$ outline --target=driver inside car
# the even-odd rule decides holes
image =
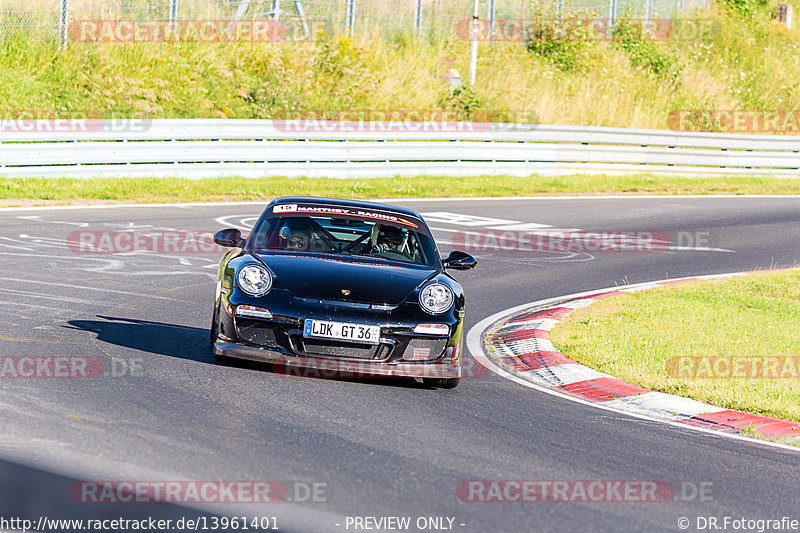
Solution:
[[[281,227],[279,234],[284,243],[283,247],[285,250],[296,251],[305,251],[310,249],[310,241],[311,235],[309,230],[301,226],[288,224],[286,224]]]
[[[376,224],[371,231],[371,253],[393,252],[404,255],[408,255],[408,231],[404,229],[393,226]]]

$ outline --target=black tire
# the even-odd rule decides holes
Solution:
[[[213,313],[211,326],[210,331],[210,343],[212,347],[215,343],[217,339],[218,331],[218,320],[219,308],[215,305],[214,311]]]
[[[452,389],[457,387],[460,381],[460,378],[423,378],[423,383],[428,386],[439,388],[448,389]]]
[[[215,305],[210,332],[210,349],[213,356],[215,360],[219,362],[223,362],[227,361],[227,358],[223,356],[217,354],[214,346],[219,332],[219,307]]]

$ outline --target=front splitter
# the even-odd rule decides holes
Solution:
[[[307,375],[334,375],[338,377],[367,375],[393,377],[430,378],[461,378],[460,362],[447,361],[406,363],[400,362],[377,362],[366,360],[359,360],[319,357],[299,356],[295,355],[289,356],[276,350],[221,341],[214,343],[214,351],[217,356],[263,362],[285,366],[285,372],[303,377],[304,373],[290,372],[290,369],[304,369],[310,371]]]

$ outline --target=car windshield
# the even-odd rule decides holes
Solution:
[[[432,237],[423,231],[390,221],[367,220],[363,218],[337,215],[314,215],[293,214],[276,217],[262,218],[253,233],[252,246],[254,251],[279,251],[305,253],[318,253],[349,256],[365,256],[434,267],[438,267],[440,259]]]

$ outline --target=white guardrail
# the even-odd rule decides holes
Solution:
[[[560,175],[578,172],[636,172],[800,176],[800,136],[749,135],[594,127],[486,123],[336,122],[230,119],[171,119],[139,120],[121,119],[78,122],[52,120],[0,121],[0,177],[93,177],[97,176],[162,177],[280,176],[301,177],[362,177],[436,175],[461,176],[486,174],[531,175]]]

